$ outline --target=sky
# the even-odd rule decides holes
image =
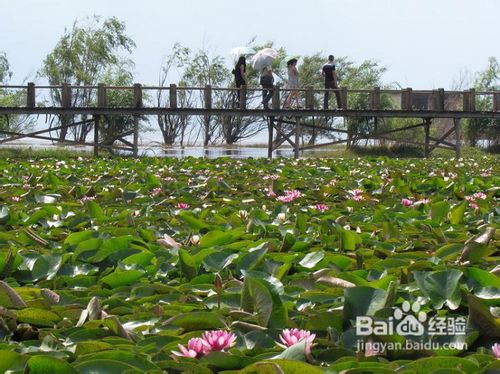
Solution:
[[[500,60],[500,0],[310,0],[306,1],[260,0],[241,1],[235,0],[144,0],[140,1],[118,0],[0,0],[0,51],[6,52],[13,74],[10,84],[20,84],[33,77],[47,54],[51,52],[66,28],[70,28],[75,20],[94,15],[117,18],[126,23],[126,32],[138,44],[131,57],[135,63],[135,81],[144,84],[157,84],[161,63],[176,41],[194,50],[205,48],[212,54],[226,57],[228,65],[233,62],[228,52],[232,47],[246,45],[254,36],[258,44],[274,40],[275,45],[285,47],[289,54],[311,55],[317,52],[345,56],[359,63],[367,59],[375,60],[388,69],[382,78],[385,84],[397,82],[402,86],[417,89],[452,88],[463,72],[476,72],[486,69],[490,55]]]

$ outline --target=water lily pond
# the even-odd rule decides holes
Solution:
[[[500,368],[500,323],[499,178],[498,158],[487,156],[475,159],[394,159],[384,158],[276,160],[258,159],[147,158],[0,160],[0,372],[23,373],[213,373],[460,373],[497,372]]]

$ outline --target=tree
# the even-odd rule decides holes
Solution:
[[[0,117],[0,137],[4,135],[7,132],[21,132],[33,127],[33,121],[26,115],[5,115]],[[13,107],[25,105],[25,94],[20,90],[15,91],[3,88],[0,87],[0,107]],[[0,85],[7,85],[12,75],[8,59],[5,53],[0,51]]]
[[[125,34],[125,24],[113,17],[103,20],[99,17],[95,16],[88,20],[87,24],[82,26],[76,20],[71,30],[65,29],[64,34],[59,41],[53,51],[48,54],[44,61],[39,74],[48,79],[50,85],[60,85],[67,83],[78,88],[72,90],[72,105],[85,106],[95,100],[96,92],[88,87],[97,85],[111,66],[119,66],[122,61],[121,52],[131,52],[135,45],[132,39]],[[75,140],[83,142],[93,126],[86,124],[79,126],[75,126],[71,128]],[[51,101],[56,105],[62,105],[62,96],[60,90],[51,89]],[[69,125],[72,118],[67,116],[61,116],[60,121],[63,126]],[[67,135],[67,128],[65,127],[60,132],[60,140],[64,140]]]
[[[171,146],[179,139],[183,147],[185,135],[189,122],[189,116],[185,115],[157,115],[157,122],[162,134],[164,144]],[[172,68],[180,69],[189,63],[191,51],[178,43],[175,43],[170,54],[166,57],[162,63],[159,76],[159,86],[165,87],[170,72]],[[192,104],[192,91],[182,90],[177,91],[177,105],[180,107],[190,107]],[[168,107],[170,104],[165,94],[165,90],[157,90],[157,103],[158,107]],[[185,82],[179,82],[180,86],[185,86]]]
[[[470,119],[467,131],[468,140],[471,146],[476,146],[480,140],[486,140],[489,147],[498,147],[500,144],[500,120],[490,119]],[[485,70],[475,74],[474,87],[477,91],[489,91],[498,90],[500,86],[500,67],[496,57],[489,57],[488,66]],[[481,111],[492,111],[493,100],[492,96],[478,96],[476,99],[476,110]]]

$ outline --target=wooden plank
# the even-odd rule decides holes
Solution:
[[[133,133],[133,157],[136,158],[138,157],[138,148],[139,128],[139,116],[134,116]]]
[[[461,155],[461,123],[460,125],[461,120],[458,118],[454,120],[455,142],[455,148],[456,156],[458,159]]]
[[[500,110],[500,93],[496,92],[494,93],[493,94],[493,112],[499,112]]]
[[[469,112],[470,110],[470,91],[463,91],[462,94],[463,102],[463,106],[462,110],[465,112]]]
[[[430,153],[430,130],[431,120],[429,119],[427,119],[424,124],[425,144],[424,149],[424,153],[425,157],[429,157]]]

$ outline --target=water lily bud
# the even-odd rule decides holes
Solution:
[[[286,214],[284,213],[279,213],[277,216],[278,220],[282,221],[283,223],[286,219]]]
[[[248,217],[248,212],[245,210],[239,210],[239,216],[242,220],[246,220]]]
[[[215,276],[214,284],[217,291],[220,291],[222,288],[223,282],[221,277],[220,274],[216,273]]]
[[[200,236],[198,235],[193,235],[190,240],[191,242],[191,244],[196,245],[198,244],[200,240]]]

